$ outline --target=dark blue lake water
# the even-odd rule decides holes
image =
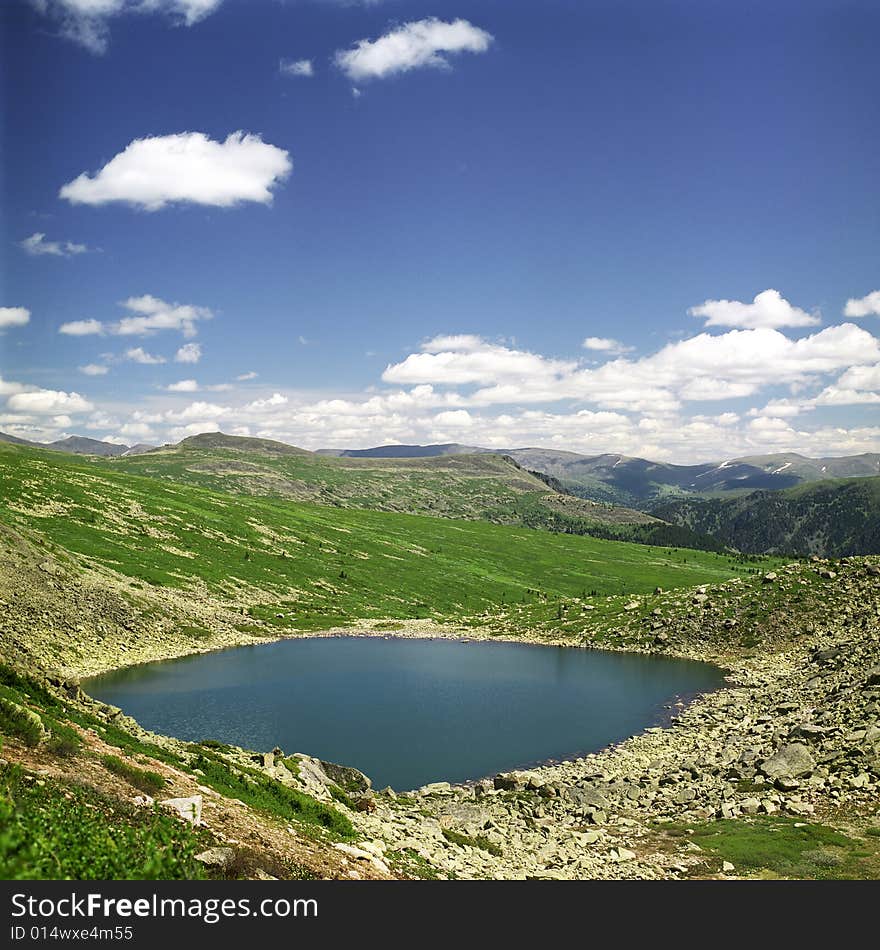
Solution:
[[[282,748],[357,767],[372,778],[374,786],[407,789],[438,780],[465,781],[550,759],[568,758],[601,749],[664,719],[669,702],[722,686],[722,672],[709,664],[637,655],[509,643],[353,637],[329,637],[282,641],[137,666],[92,679],[83,685],[93,697],[118,706],[149,729],[191,741],[212,738],[257,750]]]

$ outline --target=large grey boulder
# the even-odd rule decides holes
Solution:
[[[320,766],[331,781],[338,785],[348,792],[365,792],[371,788],[371,779],[355,768],[320,760]]]
[[[762,763],[759,770],[768,778],[774,781],[778,779],[794,779],[811,774],[816,767],[816,763],[807,746],[802,743],[790,743],[783,746],[773,755]]]

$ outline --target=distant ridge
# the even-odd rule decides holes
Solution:
[[[228,435],[221,432],[203,433],[184,439],[175,446],[167,446],[163,448],[191,449],[229,449],[248,452],[260,452],[284,455],[312,455],[312,452],[283,442],[266,439]]]
[[[649,510],[655,505],[677,497],[731,496],[759,490],[776,491],[830,478],[880,476],[880,453],[812,459],[793,453],[768,454],[693,465],[677,465],[611,453],[589,456],[568,451],[536,447],[503,449],[492,449],[449,443],[440,445],[389,445],[357,450],[319,450],[318,454],[349,457],[390,458],[493,453],[510,457],[526,469],[552,477],[566,490],[589,500]]]
[[[470,454],[481,454],[492,453],[494,450],[453,443],[421,445],[391,444],[374,448],[339,450],[326,449],[318,450],[315,454],[327,456],[343,457],[386,458],[414,458],[437,457],[449,455]]]
[[[72,436],[49,443],[45,443],[23,439],[4,433],[0,432],[0,441],[20,445],[43,449],[48,449],[72,454],[93,455],[103,457],[114,457],[124,455],[132,451],[128,445],[108,442],[80,436]],[[136,447],[140,451],[148,451],[154,447],[142,444]]]
[[[70,437],[47,444],[48,448],[75,454],[86,454],[107,457],[121,456],[130,448],[123,444],[111,443],[86,437],[70,436]]]

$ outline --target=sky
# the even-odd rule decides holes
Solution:
[[[839,456],[880,450],[880,78],[876,54],[880,4],[843,0],[360,0],[11,0],[1,5],[0,431],[43,442],[76,434],[118,442],[163,444],[206,430],[279,439],[311,449],[438,441],[503,448],[537,446],[689,463],[776,452]]]

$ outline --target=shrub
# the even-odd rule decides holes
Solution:
[[[0,697],[0,732],[8,736],[18,738],[28,746],[33,747],[39,744],[45,734],[41,719],[36,713],[5,698]]]
[[[37,785],[17,767],[0,768],[0,878],[8,880],[57,879],[81,880],[156,880],[204,878],[204,870],[193,856],[206,845],[190,827],[157,810],[139,809],[113,802],[94,791],[76,786],[62,787],[51,781]]]
[[[102,763],[108,770],[127,781],[134,787],[150,795],[154,795],[162,789],[166,783],[165,778],[157,772],[141,769],[118,757],[111,755],[106,755],[101,758]]]

